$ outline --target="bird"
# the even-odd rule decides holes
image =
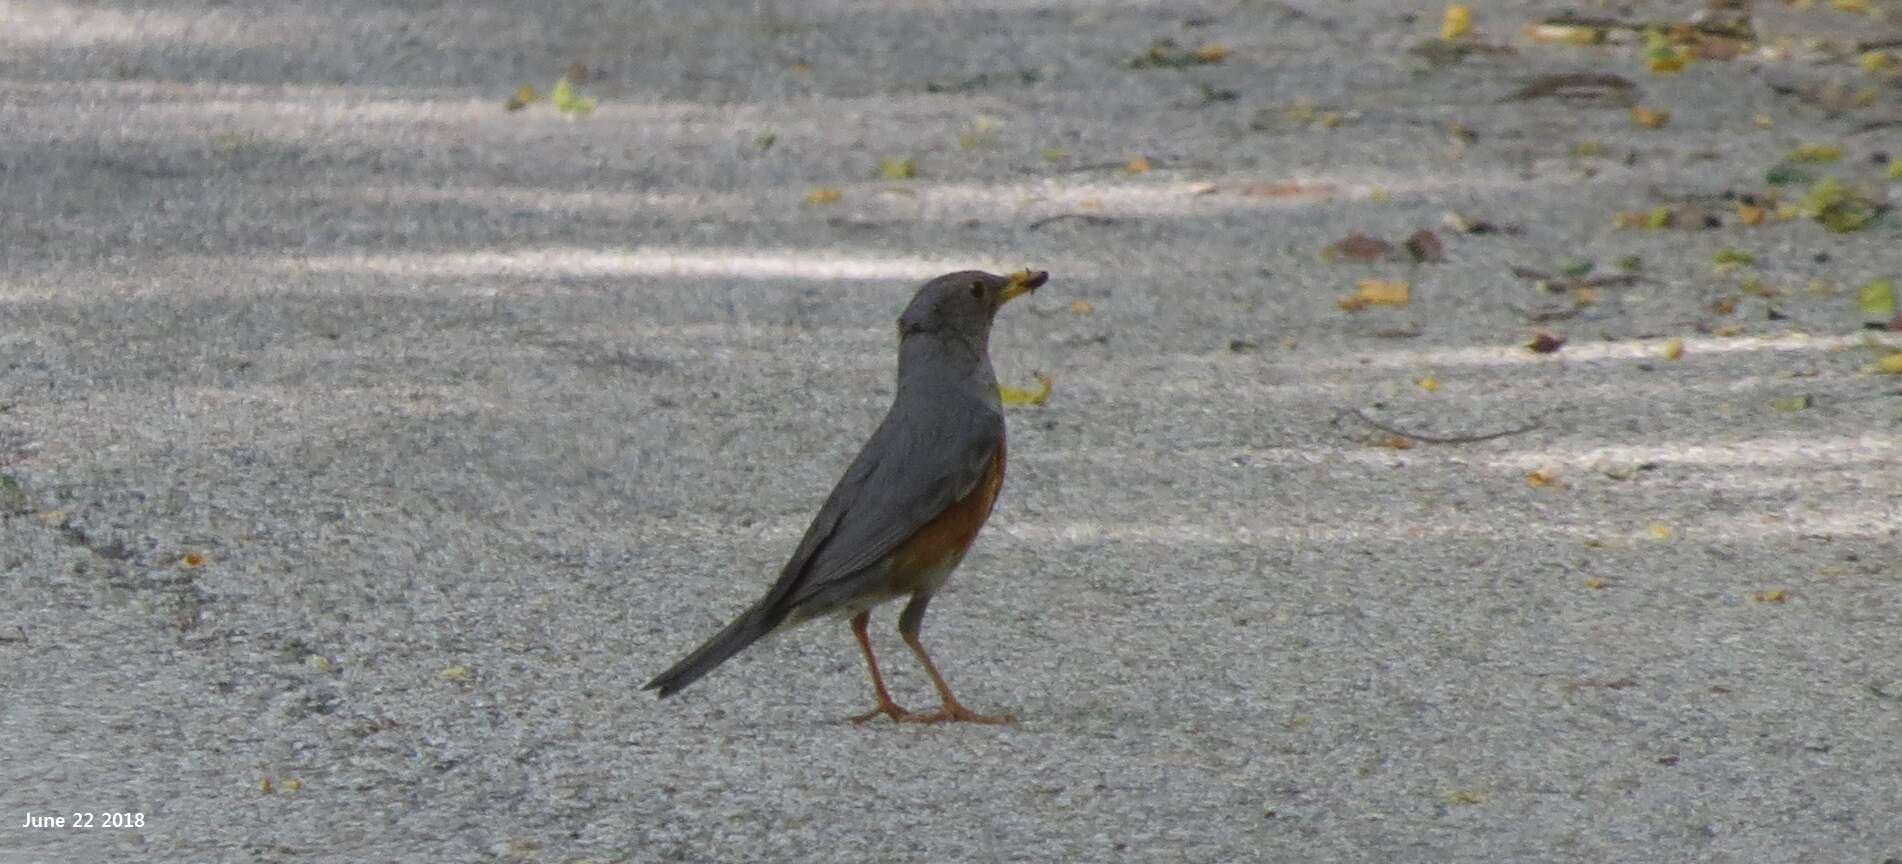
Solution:
[[[898,722],[1014,723],[1012,714],[979,714],[960,703],[919,639],[928,604],[963,559],[990,515],[1003,483],[1006,464],[1006,426],[997,382],[990,359],[989,338],[995,315],[1004,304],[1047,283],[1048,272],[1024,270],[1006,276],[974,270],[940,275],[922,285],[899,317],[896,392],[886,415],[834,487],[771,587],[713,637],[643,687],[664,698],[680,691],[765,636],[826,616],[847,619],[871,677],[876,703],[871,710],[847,718],[858,725],[882,715]],[[898,706],[885,686],[867,633],[872,608],[900,597],[909,598],[898,618],[898,633],[931,679],[940,701],[938,710],[915,713]]]

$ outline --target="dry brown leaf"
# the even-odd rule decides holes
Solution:
[[[1405,242],[1405,247],[1412,258],[1418,263],[1439,262],[1444,260],[1444,250],[1441,242],[1431,230],[1420,229],[1408,237]]]
[[[1526,345],[1527,349],[1535,353],[1547,354],[1554,353],[1560,350],[1566,342],[1566,337],[1545,332],[1539,332]]]
[[[1324,260],[1334,260],[1345,259],[1361,261],[1374,261],[1389,258],[1394,252],[1394,248],[1389,242],[1355,232],[1324,248],[1321,253]]]

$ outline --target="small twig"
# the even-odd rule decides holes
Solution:
[[[1379,431],[1428,444],[1456,444],[1481,442],[1525,433],[1540,428],[1541,424],[1535,421],[1521,427],[1489,433],[1443,435],[1431,435],[1405,430],[1376,421],[1355,408],[1339,408],[1332,422],[1337,425],[1343,417],[1351,417]]]
[[[1034,231],[1056,222],[1073,219],[1081,221],[1089,225],[1108,225],[1115,224],[1118,220],[1111,217],[1079,213],[1061,213],[1033,221],[1028,225],[1026,230]]]

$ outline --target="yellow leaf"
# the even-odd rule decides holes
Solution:
[[[1830,5],[1834,8],[1839,10],[1857,13],[1866,13],[1871,9],[1868,0],[1830,0]]]
[[[1768,214],[1763,207],[1751,204],[1738,203],[1737,208],[1738,219],[1744,224],[1753,226],[1762,224]]]
[[[1473,21],[1472,9],[1467,4],[1450,4],[1445,9],[1440,34],[1442,39],[1453,40],[1466,35],[1471,32]]]
[[[1544,470],[1534,470],[1526,474],[1526,480],[1529,486],[1536,488],[1548,488],[1560,486],[1561,484],[1557,476]]]
[[[469,667],[461,665],[452,665],[441,670],[438,677],[448,681],[466,681],[473,678],[473,672]]]
[[[1596,590],[1603,589],[1607,584],[1603,578],[1595,577],[1586,577],[1583,581],[1584,586],[1590,589]]]
[[[1053,392],[1053,378],[1039,374],[1035,376],[1040,384],[1037,389],[1018,388],[1000,384],[998,388],[1001,401],[1006,405],[1031,405],[1042,406]]]
[[[1682,339],[1673,338],[1665,343],[1662,350],[1662,355],[1665,359],[1674,360],[1680,359],[1683,355],[1684,351],[1684,343]]]
[[[1842,150],[1840,146],[1823,144],[1805,143],[1795,147],[1786,156],[1786,160],[1794,162],[1809,162],[1814,163],[1838,161],[1842,155]]]
[[[1071,303],[1070,308],[1073,313],[1080,314],[1088,314],[1092,312],[1095,307],[1089,301],[1082,299],[1076,299]]]
[[[534,102],[538,101],[541,97],[535,87],[529,84],[522,84],[505,103],[505,109],[511,111],[521,110]]]
[[[1604,40],[1606,34],[1602,29],[1588,26],[1547,23],[1527,24],[1523,29],[1526,36],[1533,41],[1537,42],[1585,45],[1596,44]]]
[[[1398,450],[1404,450],[1411,449],[1413,445],[1412,441],[1404,436],[1392,433],[1384,433],[1382,436],[1370,442],[1370,446]]]
[[[1128,161],[1123,168],[1125,172],[1133,175],[1148,173],[1151,169],[1149,161],[1143,156],[1136,156]]]
[[[1485,802],[1486,798],[1481,792],[1470,790],[1455,790],[1445,793],[1442,797],[1445,803],[1461,805],[1477,805]]]
[[[199,552],[194,551],[184,553],[179,560],[180,565],[187,568],[195,568],[200,567],[206,564],[208,560],[206,556]]]
[[[1671,118],[1671,114],[1668,110],[1656,109],[1645,106],[1633,106],[1629,112],[1632,121],[1640,127],[1654,129],[1664,127]]]
[[[1778,604],[1785,603],[1790,596],[1785,589],[1768,589],[1755,592],[1751,595],[1752,600],[1759,603],[1767,603]]]
[[[1232,53],[1230,47],[1217,43],[1205,43],[1196,49],[1195,55],[1198,60],[1207,63],[1216,63],[1222,61]]]
[[[1858,63],[1865,70],[1871,72],[1879,72],[1887,69],[1894,65],[1894,58],[1885,50],[1871,50],[1860,55]]]
[[[1653,521],[1648,527],[1648,532],[1651,537],[1657,540],[1667,540],[1671,538],[1674,532],[1672,528],[1669,524],[1659,521]]]
[[[880,175],[886,179],[895,180],[911,179],[916,177],[918,173],[918,167],[915,160],[896,157],[885,157],[881,160],[880,169]]]
[[[1351,311],[1358,311],[1370,305],[1381,305],[1396,306],[1407,305],[1410,300],[1410,283],[1398,280],[1363,279],[1357,282],[1354,294],[1336,301],[1341,308]]]
[[[1902,180],[1902,158],[1892,158],[1885,174],[1886,179],[1895,180]]]
[[[1774,127],[1774,120],[1771,115],[1764,113],[1755,114],[1754,122],[1760,128],[1768,129]]]
[[[318,673],[328,673],[334,670],[334,665],[328,658],[318,654],[310,654],[305,658],[306,666],[312,671]]]
[[[812,189],[805,197],[805,203],[811,205],[820,205],[836,203],[842,199],[842,191],[836,187],[823,186]]]
[[[1391,200],[1391,194],[1385,189],[1381,187],[1375,187],[1368,192],[1368,200],[1377,203],[1385,203]]]
[[[288,792],[296,792],[301,790],[303,784],[299,778],[288,778],[282,782],[281,788]]]
[[[1876,371],[1886,374],[1902,375],[1902,352],[1895,352],[1887,355],[1879,359],[1875,365]]]
[[[1417,385],[1428,392],[1434,392],[1438,390],[1440,386],[1440,381],[1434,376],[1428,375],[1422,377],[1417,380]]]

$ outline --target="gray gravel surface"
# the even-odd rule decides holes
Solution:
[[[1902,857],[1902,379],[1874,374],[1854,286],[1902,271],[1896,223],[1835,235],[1806,219],[1745,227],[1723,192],[1764,192],[1764,171],[1797,142],[1841,144],[1836,172],[1883,201],[1902,92],[1812,40],[1895,37],[1894,18],[1765,4],[1757,23],[1783,52],[1648,76],[1631,49],[1535,46],[1518,29],[1555,6],[1477,2],[1478,36],[1519,49],[1434,68],[1407,49],[1438,30],[1438,3],[937,2],[292,4],[15,1],[0,13],[0,861],[1164,861],[1863,862]],[[842,724],[871,697],[846,627],[820,623],[764,643],[666,703],[635,690],[760,592],[892,394],[892,320],[918,281],[949,269],[1050,269],[1052,285],[1004,311],[993,345],[1003,379],[1056,378],[1049,404],[1011,410],[1012,470],[996,517],[929,619],[924,636],[967,704],[1020,716],[1009,729]],[[1498,101],[1533,74],[1587,70],[1625,73],[1672,122],[1641,131],[1615,101]],[[1582,307],[1507,270],[1642,256],[1642,278]],[[1317,253],[1352,230],[1397,240],[1422,227],[1440,233],[1444,264],[1328,262]],[[598,107],[585,117],[501,104],[520,83],[547,86],[576,62]],[[1613,213],[1691,200],[1724,220],[1712,231],[1615,230]],[[930,708],[930,688],[895,637],[888,609],[875,634],[901,703]],[[1347,407],[1400,429],[1446,435],[1537,427],[1488,441],[1388,449]],[[1412,304],[1349,314],[1336,304],[1361,277],[1410,280]],[[1232,48],[1220,64],[1130,68],[1156,38]],[[1874,104],[1837,110],[1776,91],[1836,82],[1872,88]],[[142,827],[22,827],[73,812],[139,814]],[[1683,17],[1694,4],[1635,2],[1625,17]],[[1442,225],[1448,210],[1510,230],[1458,235]],[[1570,339],[1551,356],[1521,347],[1540,328]],[[916,159],[918,178],[882,179],[885,157]],[[1724,248],[1751,251],[1754,267],[1713,272]]]

